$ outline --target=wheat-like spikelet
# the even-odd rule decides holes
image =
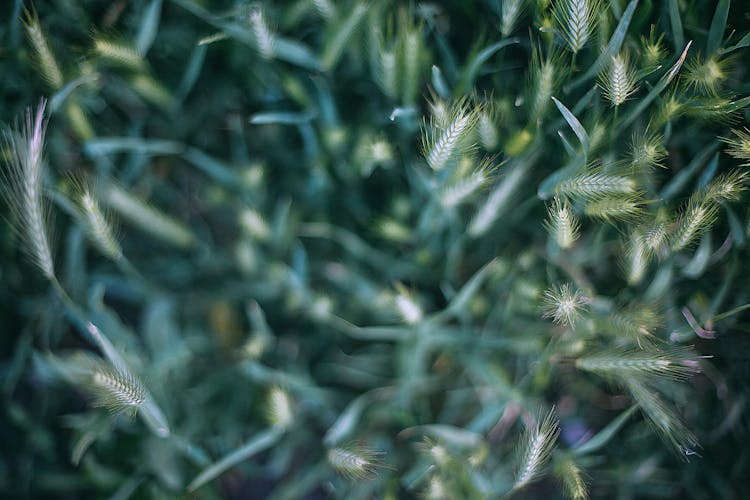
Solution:
[[[628,284],[635,285],[641,282],[648,267],[651,257],[651,252],[649,252],[645,244],[643,234],[637,230],[631,232],[627,241],[624,259],[624,266]]]
[[[94,242],[101,251],[113,260],[119,260],[122,256],[122,251],[119,242],[116,237],[113,228],[100,208],[98,202],[88,189],[81,195],[80,202],[85,217],[87,230]]]
[[[423,29],[421,25],[412,23],[405,10],[402,10],[399,20],[399,37],[395,52],[401,56],[400,66],[402,73],[400,81],[402,104],[407,105],[413,105],[418,97],[425,57],[425,48],[422,33]]]
[[[705,199],[718,203],[725,201],[738,201],[743,193],[747,188],[746,185],[750,176],[747,171],[734,170],[733,171],[720,175],[710,183],[706,190]]]
[[[396,54],[392,51],[381,49],[378,60],[379,64],[376,75],[376,81],[386,96],[395,99],[398,92],[398,78]]]
[[[122,369],[116,368],[102,361],[92,361],[90,367],[90,376],[87,382],[87,387],[94,397],[94,405],[104,407],[113,413],[123,413],[131,417],[135,415],[140,407],[145,403],[147,395],[146,390],[138,379],[131,373]]]
[[[522,457],[517,471],[513,490],[518,490],[524,487],[540,478],[546,463],[550,457],[560,431],[554,407],[543,419],[539,418],[535,426],[527,429],[522,439]]]
[[[657,217],[657,222],[650,226],[646,227],[643,231],[642,236],[644,248],[648,252],[649,256],[657,255],[667,248],[669,240],[669,230],[667,222],[659,221]]]
[[[640,135],[634,135],[631,142],[630,155],[630,162],[634,169],[638,170],[642,170],[653,167],[663,167],[663,161],[667,156],[667,152],[664,143],[664,137],[652,131],[648,130]]]
[[[588,203],[584,206],[584,214],[590,217],[601,219],[608,222],[614,220],[631,221],[636,219],[643,214],[642,202],[638,198],[632,197],[621,197],[609,197],[593,200]]]
[[[623,383],[640,407],[657,433],[681,458],[686,459],[698,446],[697,438],[686,426],[678,415],[667,404],[659,394],[642,379],[636,377],[624,379]]]
[[[490,102],[479,114],[477,126],[477,133],[481,146],[487,151],[492,151],[496,150],[499,144],[500,140],[498,129],[496,124],[497,118],[497,114],[491,100]]]
[[[91,241],[102,254],[115,261],[120,261],[123,257],[122,250],[116,232],[116,228],[110,220],[109,216],[102,209],[92,189],[84,179],[73,178],[71,183],[73,188],[73,195],[78,208],[77,215]]]
[[[654,346],[646,349],[628,349],[614,348],[580,357],[576,361],[577,368],[604,376],[621,380],[629,377],[644,376],[655,376],[677,380],[684,380],[699,372],[698,357],[693,350],[687,347],[675,346],[667,348],[658,348]]]
[[[551,98],[553,94],[557,89],[560,81],[564,78],[567,66],[561,62],[558,54],[553,49],[544,57],[540,46],[536,46],[532,52],[530,70],[528,80],[528,90],[530,105],[530,115],[533,122],[538,123],[543,117],[551,102]]]
[[[728,145],[726,152],[731,156],[740,160],[745,160],[744,166],[750,166],[750,129],[745,128],[741,130],[737,129],[733,129],[732,132],[734,136],[729,138],[722,138],[722,141]]]
[[[33,48],[36,60],[42,76],[48,85],[54,90],[60,89],[64,83],[62,72],[52,51],[49,46],[40,22],[38,16],[34,13],[26,11],[26,18],[24,24],[27,36]]]
[[[136,71],[142,70],[145,66],[145,62],[142,56],[132,47],[126,43],[118,41],[101,38],[94,38],[94,50],[99,57],[111,64],[127,68]]]
[[[460,168],[456,175],[457,179],[444,189],[440,197],[440,202],[443,207],[448,208],[453,208],[463,203],[482,190],[492,178],[492,173],[495,168],[492,158],[484,158],[477,167],[468,169],[468,173],[461,172]],[[472,164],[474,162],[469,159]]]
[[[503,0],[502,3],[501,26],[501,33],[503,37],[507,37],[511,33],[512,33],[518,20],[522,14],[525,6],[525,0]]]
[[[453,498],[444,479],[438,475],[432,475],[429,479],[424,491],[422,493],[422,497],[427,500],[448,500]]]
[[[566,249],[571,248],[579,236],[580,230],[580,223],[578,219],[575,215],[569,201],[565,198],[555,197],[548,209],[548,220],[545,221],[546,228],[560,248]]]
[[[595,30],[599,17],[599,13],[601,2],[598,0],[557,0],[553,6],[552,12],[558,27],[558,32],[573,53],[579,52],[585,45]]]
[[[646,68],[651,68],[658,67],[662,62],[666,55],[666,50],[663,44],[664,33],[660,33],[657,37],[656,26],[652,24],[649,33],[648,37],[642,36],[640,37],[641,45],[641,55],[643,63]]]
[[[719,208],[715,203],[705,200],[702,193],[697,193],[690,198],[686,207],[676,223],[676,227],[671,238],[671,247],[673,251],[680,251],[690,246],[699,236],[708,231],[718,216]]]
[[[429,123],[423,127],[422,146],[425,157],[429,166],[435,171],[442,170],[470,147],[469,141],[473,135],[478,115],[477,110],[471,107],[466,99],[462,99],[451,105],[446,111],[446,117],[433,115]]]
[[[562,181],[555,186],[554,190],[557,195],[590,201],[600,199],[604,197],[616,195],[635,195],[637,192],[637,185],[635,179],[621,175],[603,173],[593,168],[591,171]]]
[[[144,72],[140,72],[131,76],[129,83],[136,92],[147,101],[165,109],[169,109],[174,102],[173,97],[169,90],[160,82],[150,74]]]
[[[46,101],[42,100],[34,114],[28,109],[23,124],[5,132],[5,144],[9,154],[9,168],[3,170],[1,175],[5,188],[2,193],[8,204],[14,218],[12,227],[25,242],[25,250],[35,265],[39,267],[45,277],[54,280],[54,264],[48,235],[49,209],[43,195],[43,154],[46,128],[45,111]]]
[[[624,103],[637,89],[637,84],[634,72],[630,67],[629,60],[626,54],[618,54],[613,56],[608,67],[599,75],[599,85],[602,90],[604,96],[612,105],[616,107]]]
[[[563,485],[567,497],[573,500],[587,500],[589,497],[588,487],[582,469],[571,459],[567,457],[556,461],[554,469],[555,475],[559,478]]]
[[[730,69],[730,59],[721,59],[716,56],[711,56],[705,59],[698,55],[690,59],[686,65],[686,70],[684,74],[684,79],[688,86],[706,95],[716,96],[722,82],[729,77]]]
[[[275,37],[272,30],[269,26],[262,8],[260,5],[254,5],[251,9],[248,18],[255,42],[255,47],[261,57],[268,59],[274,58],[275,50]]]
[[[400,283],[396,283],[396,288],[398,292],[394,299],[396,308],[399,314],[404,321],[409,324],[415,324],[422,320],[423,314],[422,309],[410,291]]]
[[[267,397],[266,414],[269,422],[275,427],[285,429],[290,427],[294,421],[294,414],[292,401],[288,392],[280,387],[276,386],[271,388]]]
[[[345,477],[352,480],[359,480],[371,478],[375,475],[378,468],[383,466],[382,458],[383,453],[372,449],[358,442],[353,442],[345,445],[329,449],[327,453],[327,459],[330,466],[339,473]]]
[[[545,291],[543,303],[543,313],[542,317],[552,319],[554,323],[574,326],[582,311],[587,308],[587,301],[579,290],[573,291],[570,285],[566,283],[549,289]]]
[[[607,319],[607,329],[615,335],[627,337],[633,339],[639,347],[643,348],[645,342],[652,343],[655,339],[654,332],[661,324],[661,319],[656,309],[650,305],[639,305],[630,307],[611,313]]]

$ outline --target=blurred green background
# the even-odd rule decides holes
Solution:
[[[0,10],[0,120],[9,127],[45,96],[49,115],[44,182],[55,222],[51,233],[58,281],[83,314],[79,317],[24,256],[18,217],[4,206],[0,237],[0,374],[3,403],[0,412],[0,497],[13,498],[439,498],[442,485],[444,498],[563,497],[558,470],[573,456],[594,498],[746,498],[750,468],[749,434],[750,318],[746,310],[715,323],[715,339],[697,336],[684,311],[704,325],[719,314],[750,302],[747,199],[723,204],[718,222],[689,249],[651,261],[642,281],[628,281],[626,242],[633,229],[663,217],[676,221],[685,202],[720,173],[749,167],[719,140],[748,125],[750,4],[743,2],[600,2],[588,46],[573,57],[560,34],[550,1],[521,1],[515,19],[507,12],[516,2],[293,1],[260,3],[198,0],[5,0]],[[694,345],[704,372],[683,384],[660,384],[702,446],[687,462],[670,451],[639,411],[625,418],[601,447],[576,456],[579,439],[606,429],[633,404],[627,391],[575,369],[575,359],[589,346],[634,346],[606,329],[616,310],[651,306],[659,312],[653,333],[661,342]],[[668,154],[664,167],[632,175],[643,186],[640,219],[584,221],[579,242],[570,250],[558,248],[545,226],[549,202],[538,190],[583,147],[549,97],[553,94],[569,107],[589,132],[592,154],[607,170],[628,156],[633,138],[655,128]],[[93,352],[80,318],[105,331],[164,409],[173,432],[167,440],[154,436],[143,422],[92,407],[86,389],[68,383],[79,351]],[[445,195],[467,186],[425,164],[424,137],[451,103],[467,95],[479,111],[476,145],[452,159],[458,181],[469,179],[464,163],[488,161],[487,179],[454,206]],[[538,410],[555,405],[560,419],[560,444],[543,479],[520,491],[513,490],[518,442]],[[269,428],[268,393],[280,386],[293,403],[292,423],[283,435],[195,491],[187,491],[200,472]],[[594,66],[625,18],[629,19],[622,47],[637,70],[639,88],[621,110],[606,103]],[[109,259],[89,239],[71,201],[80,182],[90,183],[115,225],[126,262]],[[592,301],[586,316],[574,329],[541,318],[545,290],[562,281],[574,282]],[[331,467],[329,450],[349,440],[379,453],[377,474],[351,481]],[[647,97],[690,40],[695,40],[679,78],[647,104]],[[555,77],[539,106],[541,62],[550,61]],[[697,80],[711,57],[720,63],[705,92]],[[662,49],[652,67],[645,49],[650,44]],[[476,218],[490,202],[491,216],[480,229]],[[448,459],[439,458],[436,446],[446,446]]]

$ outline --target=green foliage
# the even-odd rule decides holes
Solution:
[[[1,311],[7,334],[3,337],[0,496],[20,498],[245,498],[248,491],[259,498],[739,498],[750,466],[747,373],[748,269],[750,132],[748,128],[750,30],[740,2],[517,0],[404,4],[386,0],[298,0],[286,2],[131,0],[18,1],[0,19],[0,118],[7,125],[2,146]]]

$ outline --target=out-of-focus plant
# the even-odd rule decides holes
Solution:
[[[219,498],[376,498],[623,497],[732,497],[739,493],[750,456],[742,443],[748,431],[744,310],[749,309],[746,191],[750,153],[747,19],[739,2],[532,0],[403,3],[378,0],[251,2],[172,0],[25,2],[12,1],[0,28],[0,103],[6,127],[2,149],[4,346],[9,353],[0,366],[4,399],[0,491],[15,497]]]

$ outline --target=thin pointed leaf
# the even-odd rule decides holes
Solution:
[[[670,21],[675,47],[678,49],[684,45],[684,35],[681,18],[679,11],[679,8],[677,0],[668,0],[668,6]]]
[[[750,45],[750,32],[747,32],[736,44],[726,48],[719,49],[718,52],[720,54],[724,54],[729,53],[735,50],[746,47],[746,46]]]
[[[433,318],[435,320],[441,320],[447,317],[456,316],[466,310],[469,302],[477,293],[487,277],[496,261],[493,259],[480,268],[464,285],[453,298],[445,309]]]
[[[468,66],[461,78],[459,85],[457,85],[458,92],[461,94],[469,90],[474,85],[474,81],[478,72],[482,65],[488,61],[497,51],[507,46],[519,43],[518,38],[509,38],[493,44],[487,47],[478,53],[476,55],[467,66]]]
[[[241,462],[267,449],[275,444],[283,434],[283,430],[279,428],[274,427],[258,433],[244,445],[227,455],[204,470],[190,482],[187,488],[187,492],[192,492],[208,482],[219,476],[229,469]]]
[[[719,142],[712,142],[694,157],[692,161],[675,175],[670,180],[663,188],[659,195],[660,199],[665,200],[671,199],[681,191],[687,183],[697,172],[701,167],[716,150],[719,146]]]
[[[603,447],[612,439],[633,413],[637,410],[638,406],[634,405],[623,412],[594,436],[580,445],[573,448],[572,452],[576,455],[584,455],[596,452]]]
[[[271,124],[296,125],[310,122],[315,116],[311,113],[283,112],[260,112],[252,115],[249,121],[251,124],[258,125]]]
[[[624,128],[630,125],[651,103],[669,84],[677,74],[685,60],[688,52],[692,44],[692,40],[688,42],[680,56],[673,66],[663,75],[647,96],[640,100],[638,103],[624,119],[620,126]]]
[[[712,20],[707,40],[706,53],[710,55],[715,53],[720,47],[725,29],[729,11],[730,4],[730,0],[719,0]]]
[[[142,56],[146,54],[151,46],[157,34],[159,25],[162,5],[162,0],[152,0],[148,7],[146,8],[135,43],[136,51]]]
[[[578,138],[583,148],[584,153],[587,153],[590,148],[590,143],[588,134],[580,122],[570,110],[556,98],[553,95],[552,99],[560,112],[566,121]]]

